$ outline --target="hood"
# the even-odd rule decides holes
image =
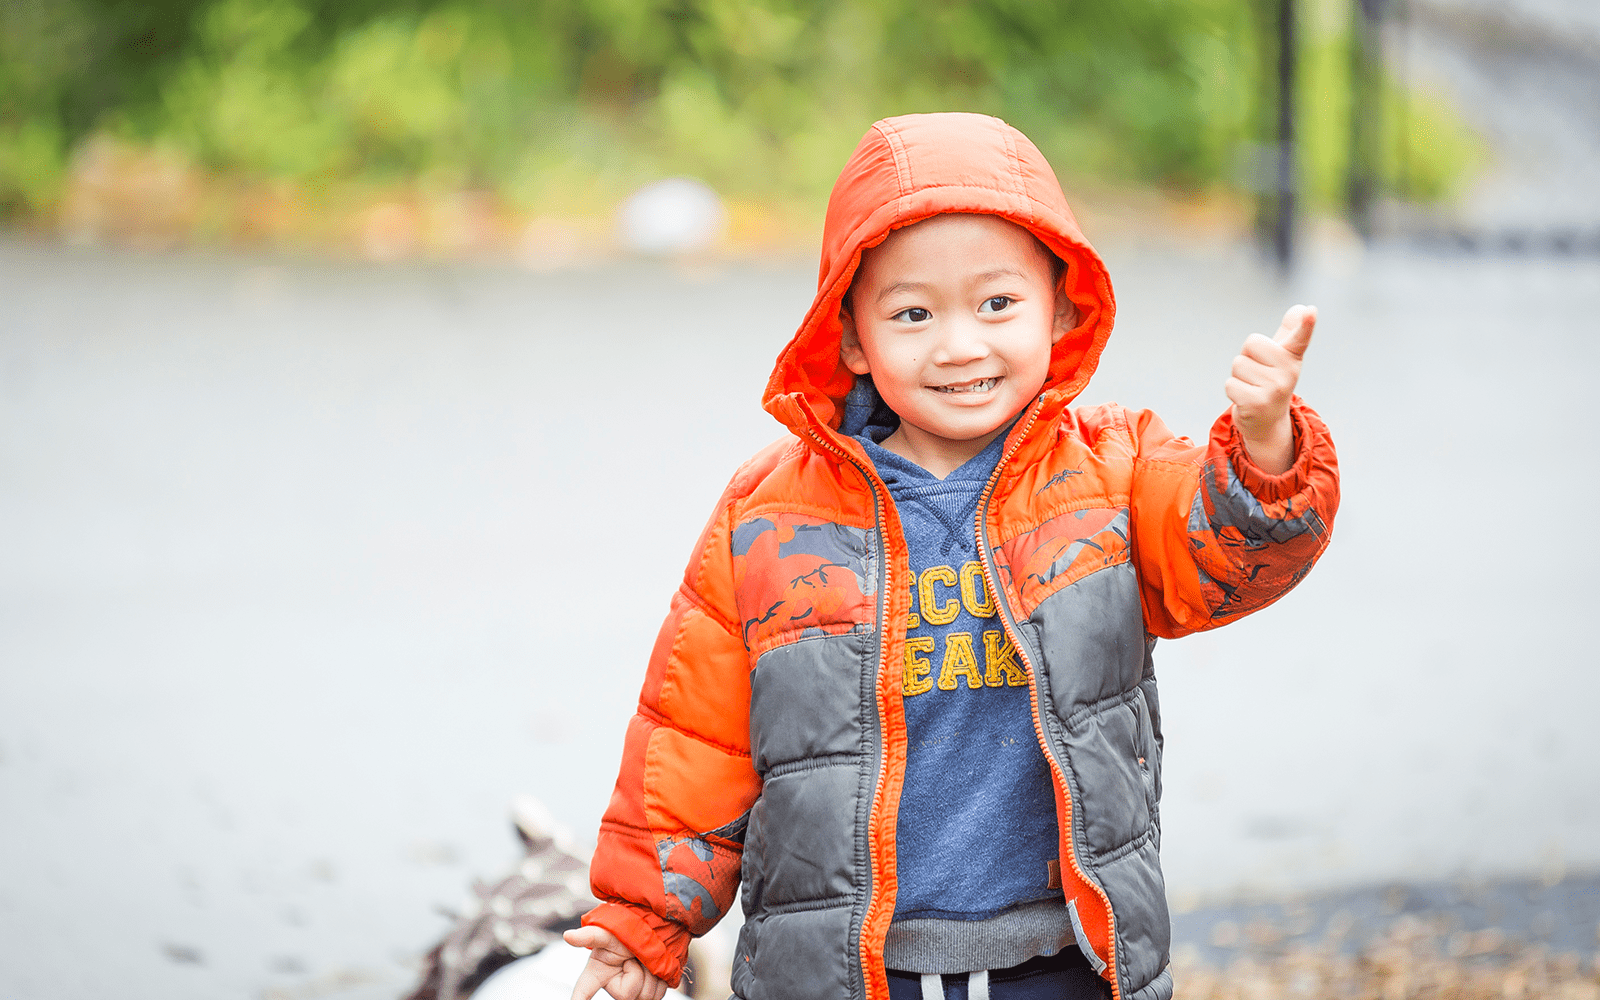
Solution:
[[[879,121],[864,136],[834,185],[826,215],[817,292],[801,326],[780,354],[762,400],[765,408],[797,433],[812,422],[838,429],[855,376],[841,361],[839,308],[864,250],[880,244],[892,230],[941,213],[979,213],[997,215],[1028,229],[1066,263],[1061,284],[1079,311],[1079,324],[1055,345],[1044,392],[1047,404],[1062,408],[1081,391],[1093,374],[1113,324],[1116,303],[1104,264],[1080,232],[1051,167],[1029,138],[997,118],[967,112],[899,116]]]

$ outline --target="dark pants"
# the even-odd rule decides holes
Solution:
[[[1096,974],[1080,951],[1069,948],[1054,956],[1034,958],[1011,968],[991,971],[989,975],[989,992],[991,1000],[1107,1000],[1112,996],[1110,984]],[[921,976],[888,969],[890,1000],[922,1000]],[[945,1000],[968,1000],[968,979],[967,973],[942,976]]]

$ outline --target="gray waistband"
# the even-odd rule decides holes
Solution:
[[[944,974],[1008,968],[1039,955],[1051,955],[1076,942],[1070,917],[1062,900],[1049,900],[1021,905],[986,920],[970,921],[919,918],[892,922],[885,943],[884,963],[888,968],[917,974],[938,973]]]

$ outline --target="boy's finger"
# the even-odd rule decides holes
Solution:
[[[1273,393],[1258,386],[1252,385],[1237,378],[1229,378],[1225,384],[1225,394],[1233,405],[1252,411],[1271,405]]]
[[[571,996],[571,1000],[591,1000],[607,981],[610,975],[610,970],[601,971],[604,967],[591,963],[585,967],[576,980]]]
[[[563,933],[563,941],[572,946],[593,949],[605,943],[605,939],[612,936],[602,928],[595,926],[584,926],[568,930]]]
[[[612,934],[603,928],[595,926],[585,926],[564,932],[563,939],[568,945],[590,949],[594,958],[609,965],[618,966],[624,961],[633,957],[624,945]]]
[[[1310,342],[1317,318],[1317,310],[1315,306],[1295,305],[1287,311],[1274,338],[1275,342],[1287,349],[1297,358],[1302,358]]]
[[[617,998],[637,998],[642,995],[648,974],[637,961],[631,960],[624,963],[620,971],[608,984],[607,991]]]
[[[1298,365],[1301,359],[1292,354],[1283,344],[1262,334],[1251,334],[1240,348],[1240,355],[1272,367],[1290,367]]]
[[[641,992],[642,1000],[659,1000],[665,994],[665,983],[647,969],[644,969],[644,985]]]
[[[1282,372],[1278,369],[1242,354],[1235,358],[1230,370],[1231,376],[1247,384],[1267,389],[1278,388],[1283,378]]]

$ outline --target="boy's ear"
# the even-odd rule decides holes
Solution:
[[[869,374],[870,368],[860,342],[856,325],[848,310],[841,306],[839,316],[841,326],[840,359],[850,371],[858,375]]]
[[[1052,346],[1059,342],[1064,336],[1078,325],[1081,315],[1075,303],[1058,287],[1055,294],[1055,308],[1051,338]]]

